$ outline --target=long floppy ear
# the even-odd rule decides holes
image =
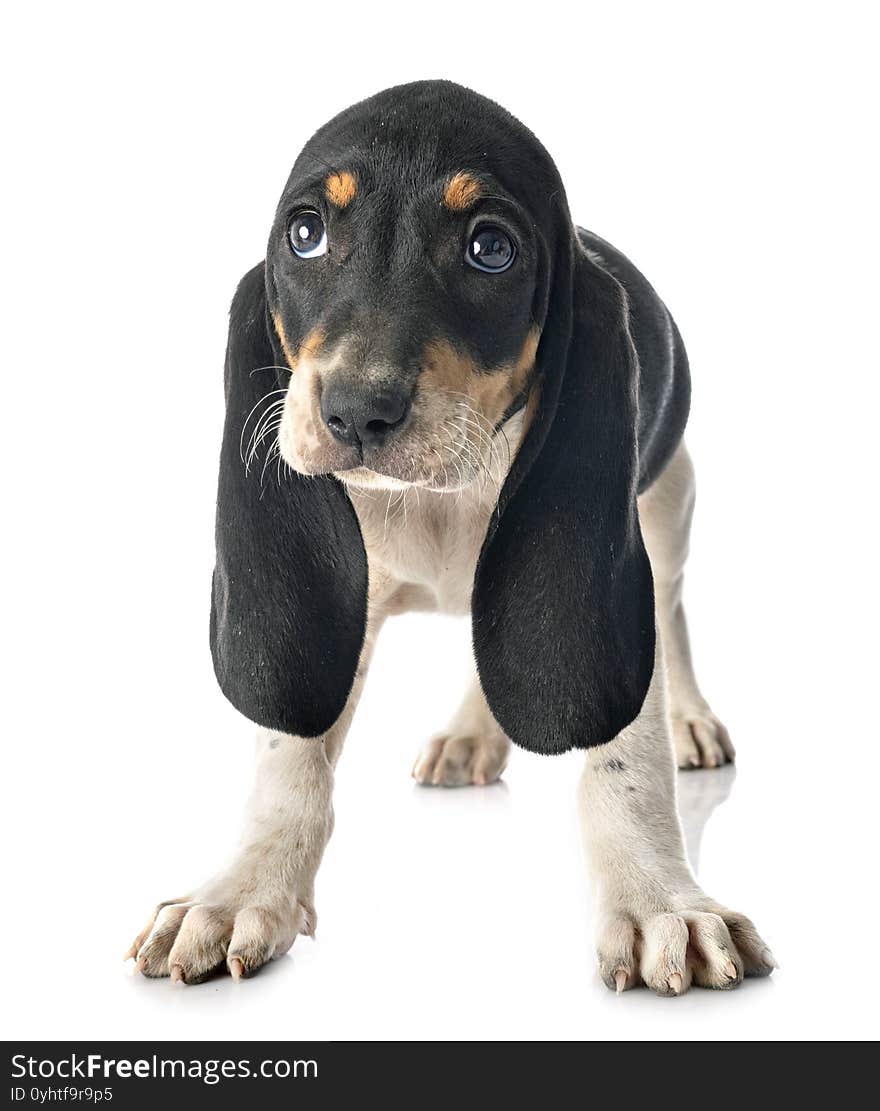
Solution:
[[[538,354],[538,406],[504,487],[477,566],[472,603],[475,654],[483,690],[497,721],[516,744],[548,755],[607,742],[639,714],[652,675],[655,643],[653,581],[639,526],[636,501],[638,478],[638,364],[629,333],[625,294],[619,284],[585,254],[571,231],[560,235],[546,321]]]
[[[326,731],[341,713],[352,685],[364,637],[367,599],[367,562],[355,511],[341,485],[333,477],[306,477],[259,466],[247,472],[241,457],[242,433],[270,389],[287,385],[288,372],[275,369],[278,361],[269,332],[264,267],[262,263],[243,278],[232,304],[225,372],[226,414],[221,456],[216,526],[216,551],[210,637],[215,670],[222,691],[239,711],[259,725],[287,733],[313,737]]]

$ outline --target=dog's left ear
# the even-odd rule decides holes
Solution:
[[[638,363],[629,332],[626,297],[619,283],[584,252],[573,230],[558,235],[547,316],[537,357],[537,407],[506,481],[476,569],[472,606],[475,656],[484,693],[497,721],[516,744],[546,755],[606,743],[636,718],[642,706],[654,667],[655,626],[652,576],[638,521]]]

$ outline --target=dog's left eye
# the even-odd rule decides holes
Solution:
[[[475,268],[486,272],[497,273],[508,269],[515,259],[516,249],[511,237],[498,226],[484,225],[475,229],[471,236],[466,255],[467,262]]]
[[[296,214],[290,222],[288,234],[292,249],[299,258],[310,258],[324,255],[327,250],[327,234],[326,227],[322,218],[318,212],[311,210],[306,210]]]

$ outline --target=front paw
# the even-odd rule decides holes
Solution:
[[[680,769],[713,768],[735,760],[735,749],[725,726],[713,713],[709,707],[705,706],[683,709],[673,708],[671,714],[672,733],[677,765]]]
[[[748,918],[711,902],[695,899],[692,907],[687,899],[674,909],[644,913],[613,912],[605,917],[598,944],[599,973],[607,986],[618,993],[643,983],[658,994],[667,996],[683,994],[694,983],[702,987],[725,990],[737,986],[745,976],[768,976],[777,965],[770,950]]]
[[[147,977],[170,977],[173,982],[195,984],[225,970],[236,980],[254,973],[267,962],[286,953],[299,933],[314,934],[315,912],[306,904],[295,899],[260,896],[253,885],[234,875],[209,884],[191,897],[160,904],[145,928],[137,937],[125,957],[135,958],[137,970]]]
[[[414,765],[412,775],[420,785],[454,787],[472,785],[487,785],[499,779],[506,765],[510,748],[510,742],[505,735],[490,736],[444,733],[435,737],[427,744]]]

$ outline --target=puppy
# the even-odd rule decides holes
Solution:
[[[750,921],[704,894],[688,866],[675,807],[675,754],[680,767],[716,766],[735,756],[727,733],[701,695],[692,671],[681,594],[694,492],[693,470],[682,440],[691,392],[685,348],[669,313],[642,275],[612,246],[573,225],[557,168],[534,136],[499,106],[450,82],[423,82],[388,90],[344,112],[315,134],[296,162],[276,212],[265,259],[241,281],[232,305],[225,379],[227,409],[220,468],[210,641],[218,681],[232,704],[261,727],[256,782],[241,850],[227,870],[186,897],[161,904],[130,950],[141,973],[195,983],[224,967],[238,980],[315,930],[314,878],[333,825],[332,778],[384,619],[411,609],[472,616],[475,670],[459,713],[417,760],[413,775],[425,786],[488,784],[502,775],[511,742],[543,755],[586,749],[580,793],[588,856],[599,892],[599,973],[616,992],[643,983],[662,995],[679,995],[692,984],[724,989],[774,968],[773,957]]]

